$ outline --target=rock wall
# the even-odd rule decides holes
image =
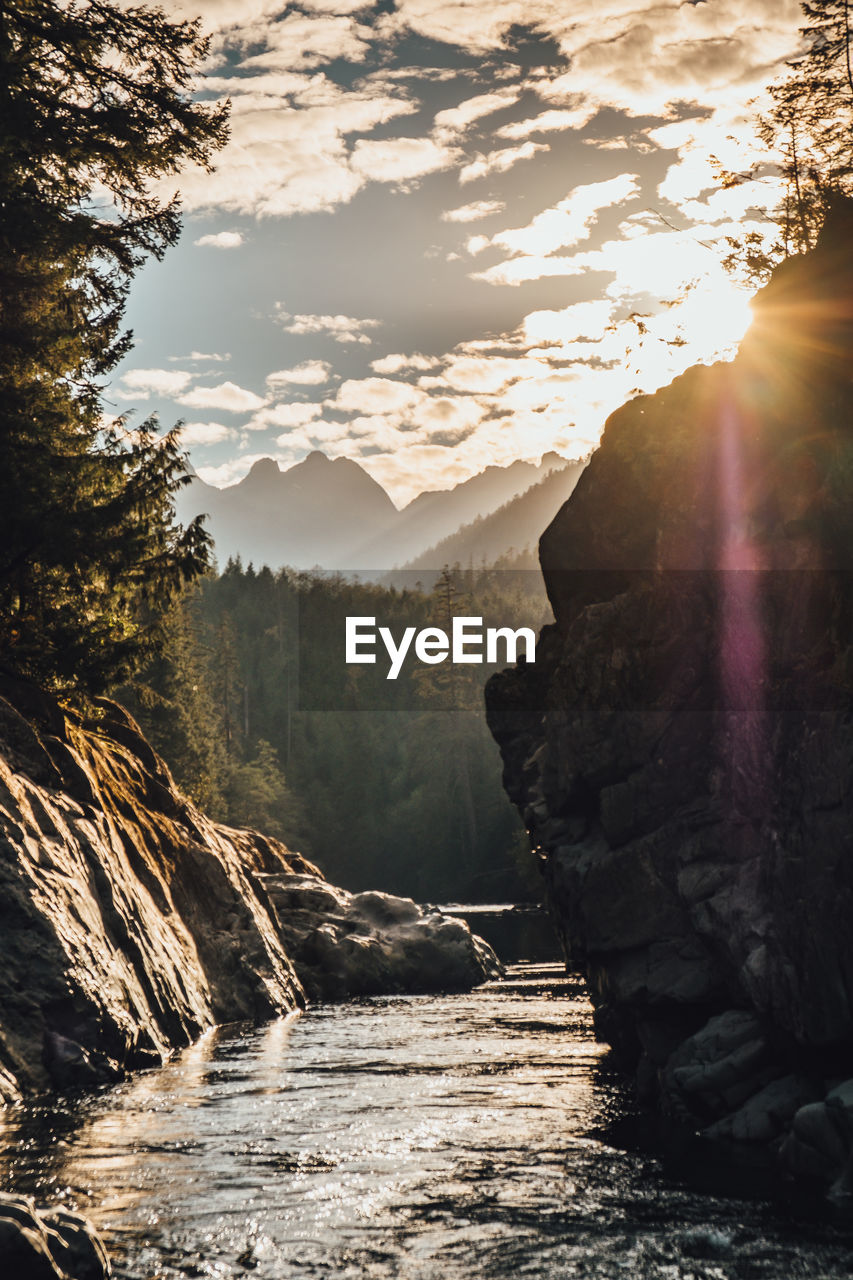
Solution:
[[[525,819],[567,955],[587,971],[600,1034],[636,1073],[642,1098],[716,1140],[771,1148],[787,1167],[843,1190],[853,1140],[853,1017],[853,301],[853,216],[847,204],[835,208],[813,253],[784,263],[754,302],[755,321],[734,362],[694,367],[656,395],[634,398],[609,418],[602,440],[573,495],[540,539],[540,560],[556,620],[541,636],[535,665],[508,670],[487,686],[487,715],[504,757],[506,788]]]
[[[213,1023],[268,1017],[302,1007],[305,998],[285,950],[260,875],[264,873],[316,873],[315,868],[277,842],[212,823],[175,790],[166,766],[151,750],[128,715],[114,703],[101,702],[92,725],[85,727],[32,687],[0,681],[0,1101],[52,1086],[85,1086],[114,1078],[129,1068],[159,1063],[170,1049],[187,1044]]]
[[[304,1007],[306,1000],[390,993],[469,989],[501,972],[495,953],[462,922],[422,911],[412,902],[376,892],[351,895],[326,883],[317,868],[273,839],[212,823],[176,790],[167,768],[120,706],[103,700],[85,725],[31,686],[0,680],[0,1103],[49,1088],[87,1087],[117,1078],[128,1069],[159,1064],[172,1049],[187,1045],[212,1024],[268,1018]]]

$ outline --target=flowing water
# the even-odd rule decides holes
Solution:
[[[827,1225],[800,1223],[766,1203],[703,1194],[674,1180],[648,1155],[614,1148],[605,1137],[629,1106],[627,1095],[603,1063],[582,985],[571,979],[552,988],[518,982],[457,996],[384,998],[312,1009],[305,1016],[256,1029],[234,1028],[212,1034],[161,1069],[141,1074],[86,1100],[10,1110],[1,1121],[0,1178],[4,1188],[79,1207],[103,1230],[119,1278],[175,1280],[188,1276],[307,1280],[329,1276],[424,1280],[544,1277],[803,1280],[850,1276],[852,1235]]]

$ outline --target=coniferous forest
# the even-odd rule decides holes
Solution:
[[[391,588],[337,577],[256,569],[231,560],[222,574],[206,576],[189,590],[169,617],[163,649],[119,695],[172,768],[178,784],[212,816],[236,826],[248,826],[276,836],[317,862],[328,878],[349,888],[379,887],[423,900],[502,900],[537,898],[542,890],[519,819],[502,790],[499,754],[482,717],[483,685],[505,663],[425,666],[408,658],[397,680],[387,680],[388,663],[381,648],[374,666],[347,666],[343,660],[346,616],[374,616],[398,638],[406,626],[449,628],[452,615],[482,616],[485,625],[540,628],[549,613],[538,571],[444,569],[432,590]]]

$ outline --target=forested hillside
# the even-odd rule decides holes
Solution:
[[[344,661],[345,617],[374,616],[398,637],[405,626],[449,626],[451,615],[483,616],[485,625],[539,628],[549,615],[538,572],[444,571],[435,591],[396,590],[330,577],[252,569],[232,560],[221,577],[207,577],[188,594],[171,616],[164,652],[120,695],[170,764],[180,785],[217,819],[275,834],[319,863],[326,875],[348,888],[380,887],[424,900],[489,900],[538,895],[538,876],[530,869],[523,829],[502,791],[500,761],[482,715],[482,687],[497,665],[430,666],[407,660],[397,681],[389,681],[382,649],[375,666],[347,666]]]
[[[563,462],[521,494],[513,498],[491,513],[479,516],[409,562],[405,569],[427,569],[443,564],[493,565],[503,558],[519,565],[537,566],[536,548],[540,534],[571,494],[586,464],[586,458],[573,462]]]

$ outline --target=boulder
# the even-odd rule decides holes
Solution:
[[[105,1280],[113,1274],[102,1242],[85,1218],[66,1209],[39,1210],[31,1198],[22,1196],[0,1195],[0,1258],[4,1275],[13,1280]]]
[[[421,909],[411,900],[377,892],[350,893],[331,886],[313,876],[272,874],[263,877],[264,888],[276,910],[280,932],[303,988],[311,999],[330,1000],[381,994],[463,991],[500,975],[502,969],[492,948],[472,933],[464,921]]]

